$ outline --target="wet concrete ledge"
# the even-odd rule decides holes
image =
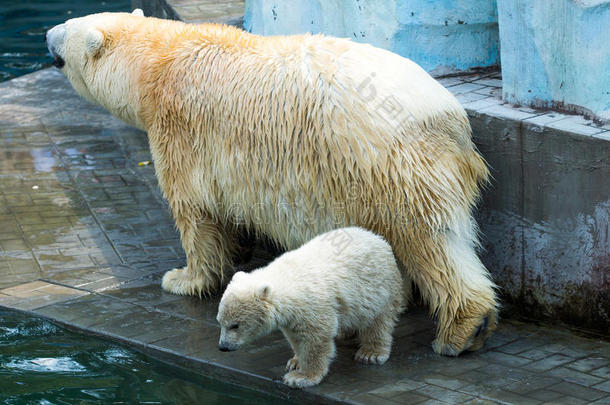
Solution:
[[[559,319],[572,324],[606,333],[610,331],[610,204],[610,125],[599,125],[581,116],[527,108],[507,103],[501,99],[502,83],[499,71],[481,74],[452,77],[439,80],[462,102],[470,117],[475,142],[491,167],[493,182],[487,190],[477,216],[482,233],[484,262],[501,288],[505,304],[504,312],[542,319]],[[133,7],[143,7],[146,14],[177,19],[190,23],[213,22],[240,24],[245,1],[173,0],[132,0]]]

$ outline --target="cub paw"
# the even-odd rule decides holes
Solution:
[[[389,358],[389,352],[385,351],[367,350],[360,348],[356,353],[354,357],[355,360],[361,362],[365,364],[374,364],[381,365],[385,363]]]
[[[285,373],[283,380],[285,384],[293,388],[302,388],[309,387],[317,385],[321,381],[323,376],[308,376],[298,371],[292,371],[286,374]]]

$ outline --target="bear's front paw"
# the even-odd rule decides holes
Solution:
[[[297,369],[298,367],[298,358],[295,354],[295,356],[288,360],[287,364],[286,365],[286,370],[288,371],[292,371]]]
[[[202,271],[193,272],[187,267],[179,269],[174,269],[165,273],[162,280],[162,288],[167,291],[179,295],[191,295],[200,296],[210,294],[218,288],[217,284],[212,276]]]
[[[355,353],[354,360],[361,362],[365,364],[376,364],[381,365],[385,363],[389,358],[389,352],[385,351],[372,350],[368,350],[361,348]]]
[[[285,384],[293,388],[302,388],[314,386],[318,384],[322,380],[323,376],[308,376],[298,371],[292,371],[286,374],[285,373],[283,380]]]

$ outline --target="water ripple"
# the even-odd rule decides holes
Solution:
[[[44,372],[52,372],[63,373],[67,372],[72,373],[87,372],[86,368],[76,361],[68,357],[57,357],[53,358],[43,357],[30,359],[13,360],[7,363],[3,364],[4,367],[23,371]]]

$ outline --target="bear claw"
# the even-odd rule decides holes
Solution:
[[[310,387],[318,384],[321,380],[322,376],[311,378],[300,372],[296,371],[292,371],[284,375],[283,380],[285,384],[293,388],[301,388]]]
[[[292,371],[297,369],[298,367],[298,359],[296,355],[295,356],[288,360],[287,364],[286,365],[286,370],[288,371]]]
[[[355,360],[361,362],[365,364],[374,364],[381,365],[385,363],[389,358],[389,353],[372,352],[368,351],[358,350],[354,357]]]

